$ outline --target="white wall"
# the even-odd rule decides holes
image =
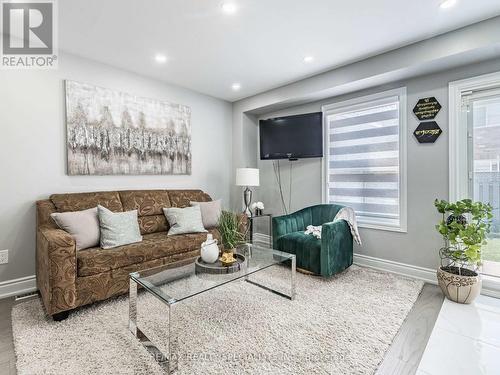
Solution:
[[[447,85],[449,81],[500,70],[500,17],[491,19],[347,65],[233,103],[233,167],[250,166],[263,166],[259,159],[257,143],[252,143],[254,151],[250,152],[247,142],[250,133],[257,132],[257,118],[265,114],[279,115],[320,110],[322,103],[344,100],[354,96],[405,85],[408,89],[408,209],[408,234],[374,230],[361,230],[365,246],[354,251],[370,256],[434,269],[438,263],[437,251],[441,245],[439,237],[433,229],[437,218],[432,203],[435,197],[448,198],[448,170]],[[417,125],[411,110],[417,98],[434,95],[441,101],[443,108],[437,119],[444,132],[436,143],[431,145],[417,145],[411,134]],[[294,168],[294,209],[321,202],[321,169],[319,160],[300,161]],[[263,200],[273,212],[279,213],[278,196],[273,187],[265,191],[267,186],[275,185],[269,165],[263,167],[262,174],[263,181],[255,198]],[[241,200],[241,189],[233,188],[231,192],[232,204],[236,208]],[[282,180],[288,180],[285,172]]]
[[[356,246],[355,253],[428,268],[435,268],[438,264],[438,250],[442,244],[442,240],[433,227],[440,218],[433,205],[434,198],[448,199],[448,82],[488,73],[500,70],[500,58],[480,63],[461,67],[431,75],[415,78],[341,96],[331,98],[266,114],[259,117],[263,119],[271,117],[321,111],[322,105],[343,101],[352,98],[403,86],[407,86],[407,111],[408,115],[407,148],[408,162],[407,166],[408,180],[408,233],[402,233],[362,228],[360,232],[364,243],[362,247]],[[321,203],[321,159],[302,159],[293,164],[292,211],[311,205]],[[412,110],[418,99],[434,95],[443,106],[435,120],[444,132],[434,144],[419,144],[412,133],[418,125],[418,121],[413,114]],[[275,180],[271,161],[257,161],[261,172],[261,186],[256,189],[255,198],[263,201],[270,212],[277,215],[282,213],[277,186]],[[285,196],[288,197],[289,161],[282,161],[282,178],[285,188]],[[263,231],[267,228],[259,226],[259,231]]]
[[[166,84],[74,56],[61,55],[58,71],[0,71],[0,249],[9,249],[9,264],[0,266],[0,282],[35,274],[35,200],[49,197],[52,193],[75,192],[123,189],[186,188],[201,188],[215,198],[222,198],[225,204],[229,205],[231,167],[230,163],[232,131],[231,122],[231,103],[175,86]],[[64,78],[89,83],[138,95],[188,105],[192,110],[192,176],[66,176],[64,104]]]
[[[247,166],[257,167],[257,155],[249,149],[247,141],[255,130],[255,116],[299,105],[375,87],[447,70],[452,70],[458,67],[500,57],[500,17],[497,17],[375,56],[316,75],[233,103],[233,164],[235,168]],[[241,190],[233,186],[231,192],[232,208],[241,208]]]

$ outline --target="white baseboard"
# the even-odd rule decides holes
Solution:
[[[369,256],[360,254],[354,253],[354,263],[358,265],[397,274],[422,280],[428,283],[437,284],[436,274],[436,270],[402,263]]]
[[[431,284],[437,285],[436,270],[418,266],[383,259],[360,254],[354,253],[353,258],[354,264],[379,270],[393,273],[408,277],[419,279]],[[493,277],[483,276],[482,294],[500,299],[500,281]],[[270,239],[270,236],[262,233],[254,233],[253,238],[255,242],[269,243]]]
[[[360,254],[354,254],[354,264],[397,274],[422,280],[428,283],[437,285],[436,270],[392,261],[368,256]],[[483,275],[482,278],[482,285],[481,294],[492,297],[500,298],[500,282],[497,278]]]
[[[11,280],[0,282],[0,299],[33,292],[37,290],[36,283],[36,275],[31,275],[33,276],[29,276]]]
[[[481,294],[500,299],[500,281],[497,279],[499,278],[483,275],[482,280],[482,285]]]

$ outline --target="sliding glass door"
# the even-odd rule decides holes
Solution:
[[[469,195],[473,200],[489,203],[493,206],[493,212],[494,216],[487,246],[483,246],[483,262],[482,273],[494,276],[500,276],[500,89],[474,92],[469,93],[463,96],[463,101],[467,115],[467,125],[468,145],[467,143]]]

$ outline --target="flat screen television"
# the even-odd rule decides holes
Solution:
[[[260,160],[291,159],[323,157],[323,143],[322,112],[311,113],[268,119],[259,121],[260,145]]]

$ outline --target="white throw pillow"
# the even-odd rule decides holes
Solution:
[[[50,215],[59,228],[69,233],[74,238],[76,245],[76,250],[80,250],[93,247],[99,246],[100,236],[99,220],[98,219],[97,207],[81,211],[69,212],[53,213]]]
[[[178,208],[174,207],[168,208],[163,208],[164,213],[169,223],[170,227],[168,232],[168,236],[189,233],[202,233],[207,232],[203,225],[200,206],[192,206],[194,207]]]
[[[190,202],[190,206],[199,206],[201,210],[202,221],[205,229],[217,227],[218,223],[222,210],[221,200],[215,200],[217,201],[201,202]]]
[[[122,212],[113,212],[102,206],[98,205],[97,207],[101,233],[100,240],[101,248],[108,249],[142,241],[142,237],[140,233],[140,229],[138,223],[138,217],[137,210]]]

